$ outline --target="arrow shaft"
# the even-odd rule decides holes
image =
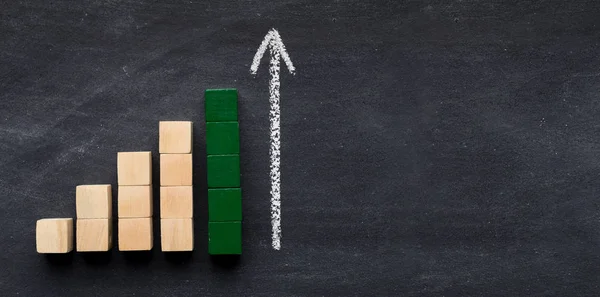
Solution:
[[[271,189],[270,188],[271,201],[272,247],[276,250],[280,250],[281,246],[281,188],[280,157],[281,153],[280,110],[280,59],[282,59],[291,74],[294,74],[295,69],[292,63],[279,34],[276,29],[271,29],[267,34],[263,40],[254,56],[252,64],[250,68],[250,72],[255,75],[257,72],[261,59],[268,48],[270,52],[270,63],[269,68],[270,78],[269,82],[270,104],[270,111],[269,115],[270,121],[270,136],[271,140],[270,147],[270,175]]]
[[[271,45],[270,50],[271,55],[269,72],[270,72],[269,90],[270,96],[269,100],[270,104],[270,136],[271,140],[270,147],[270,155],[271,207],[272,245],[275,250],[279,250],[281,246],[281,196],[280,149],[281,144],[280,119],[280,53],[277,47]]]

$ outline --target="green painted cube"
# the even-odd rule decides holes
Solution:
[[[238,255],[242,253],[242,231],[241,222],[209,222],[208,233],[209,231],[209,246],[208,250],[210,255]]]
[[[240,187],[240,160],[239,155],[235,154],[230,155],[211,155],[207,156],[207,183],[209,188],[235,188]]]
[[[237,89],[207,89],[205,92],[205,116],[206,122],[237,121],[238,117],[237,97],[238,99]]]
[[[237,221],[242,221],[242,197],[240,188],[224,188],[220,189],[208,189],[208,214],[210,222]]]
[[[238,122],[206,122],[206,138],[207,154],[210,155],[239,154],[240,149],[239,128]]]

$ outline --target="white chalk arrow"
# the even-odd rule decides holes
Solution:
[[[272,245],[275,250],[281,249],[281,198],[280,191],[281,187],[280,168],[280,139],[281,139],[280,126],[280,59],[283,59],[290,73],[294,74],[295,69],[293,65],[277,30],[271,29],[266,35],[255,55],[250,70],[254,76],[257,72],[260,61],[268,47],[270,51],[270,65],[269,69],[270,77],[269,83],[270,103],[270,136],[271,140],[270,147],[270,174],[271,188],[270,192],[271,198]]]

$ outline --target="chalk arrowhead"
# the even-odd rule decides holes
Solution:
[[[293,74],[295,73],[295,68],[287,52],[280,36],[276,29],[271,29],[265,36],[254,57],[250,70],[252,74],[256,74],[261,60],[267,48],[270,47],[271,51],[271,59],[275,59],[278,55],[283,59],[290,73]]]

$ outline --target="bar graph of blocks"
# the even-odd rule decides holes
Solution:
[[[76,187],[76,214],[77,218],[76,239],[76,250],[79,252],[101,252],[110,250],[112,247],[112,200],[111,185],[80,185]]]
[[[159,122],[159,136],[161,199],[161,243],[163,251],[193,251],[193,199],[192,122],[180,121]],[[36,248],[39,253],[69,253],[74,247],[81,252],[99,252],[111,250],[113,244],[112,203],[112,194],[111,185],[81,185],[76,187],[76,229],[72,219],[41,219],[36,222]],[[118,243],[120,251],[138,251],[151,250],[153,246],[153,233],[152,218],[153,214],[152,163],[151,152],[121,152],[117,153],[118,209]]]
[[[153,212],[152,181],[152,167],[151,152],[118,152],[117,157],[118,201],[118,243],[120,251],[142,251],[151,250],[153,246],[153,239],[152,216]]]
[[[47,219],[41,219],[36,222],[36,248],[38,253],[47,254],[70,253],[73,249],[73,218],[49,218]]]
[[[193,170],[192,151],[193,145],[192,122],[186,121],[160,121],[159,126],[160,179],[161,188],[160,193],[161,242],[161,251],[166,252],[172,252],[193,251],[193,232]]]
[[[242,198],[240,186],[240,142],[237,101],[238,97],[236,89],[210,89],[205,91],[206,146],[207,152],[207,173],[209,220],[209,255],[232,255],[241,254],[242,250]]]
[[[209,222],[208,226],[209,242],[209,254],[214,255],[238,255],[242,253],[242,194],[240,186],[240,135],[237,111],[237,90],[232,89],[205,90],[208,203]],[[193,251],[194,247],[193,196],[193,127],[190,121],[160,121],[159,125],[161,250],[167,252]],[[75,249],[80,252],[98,252],[109,251],[113,246],[112,197],[111,185],[80,185],[76,187],[76,229],[72,218],[43,219],[36,221],[36,245],[38,253],[67,253]],[[121,152],[117,153],[118,207],[118,247],[120,251],[144,251],[153,249],[153,225],[152,157],[149,151],[139,152]]]

